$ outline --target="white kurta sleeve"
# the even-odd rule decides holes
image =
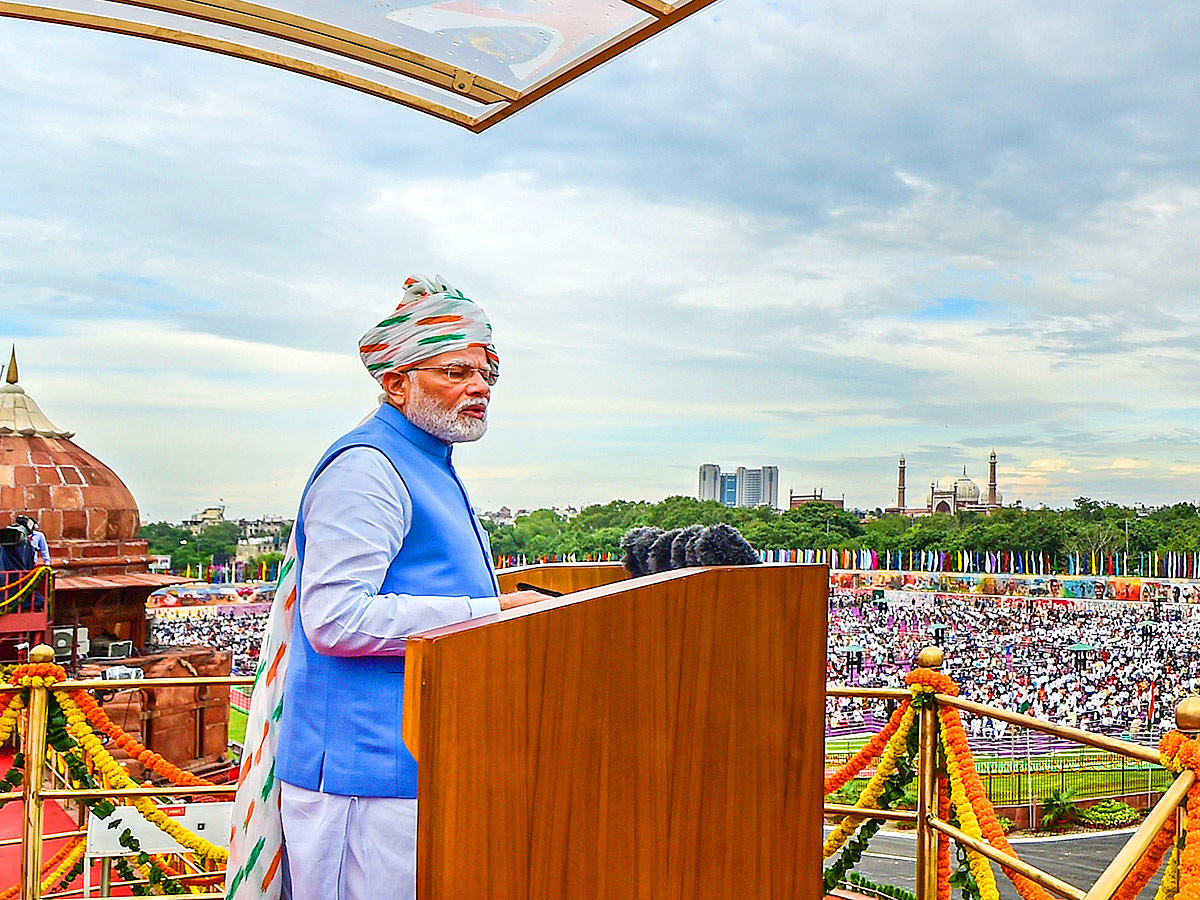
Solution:
[[[302,509],[305,545],[301,576],[301,616],[305,634],[316,652],[334,656],[402,656],[408,634],[499,612],[499,599],[379,593],[387,570],[402,546],[412,520],[410,495],[398,473],[382,453],[370,447],[353,447],[341,452],[320,474],[307,492]]]

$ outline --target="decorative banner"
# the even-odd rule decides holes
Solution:
[[[856,595],[885,590],[888,601],[907,594],[969,595],[1054,601],[1101,602],[1145,602],[1179,604],[1200,604],[1200,580],[1151,578],[1084,576],[1053,576],[907,571],[853,570],[830,572],[831,590]]]

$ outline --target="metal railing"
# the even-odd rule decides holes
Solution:
[[[916,832],[916,895],[919,900],[937,900],[937,837],[940,833],[1009,870],[1026,877],[1064,900],[1110,900],[1167,821],[1177,813],[1197,775],[1187,768],[1177,776],[1107,868],[1086,891],[971,836],[936,815],[938,767],[938,707],[931,705],[920,708],[915,719],[918,733],[916,810],[886,810],[825,803],[826,814],[915,824]],[[1122,757],[1156,765],[1161,762],[1158,749],[1049,722],[946,694],[936,693],[936,702],[971,714],[982,715],[1078,744],[1103,750]],[[826,688],[826,697],[852,697],[901,701],[913,699],[911,691],[891,688],[862,688],[831,685]],[[1179,730],[1193,737],[1200,729],[1200,718],[1195,721],[1183,712],[1188,700],[1181,702],[1176,718]],[[927,648],[918,658],[918,666],[940,669],[942,653],[936,648]]]
[[[54,600],[54,576],[52,568],[43,564],[26,571],[0,570],[0,616],[26,616],[30,613],[35,613],[37,617],[52,617]],[[23,631],[30,630],[35,626],[22,622],[16,630]]]
[[[221,785],[182,786],[172,785],[118,789],[106,788],[46,788],[48,711],[50,694],[80,690],[111,690],[115,682],[106,680],[61,681],[47,686],[32,685],[29,689],[26,725],[23,742],[25,761],[24,779],[21,791],[0,793],[0,803],[20,798],[23,806],[21,845],[20,900],[41,900],[42,845],[45,839],[86,836],[86,830],[43,835],[45,801],[182,797],[201,795],[209,797],[233,796],[237,789],[237,782]],[[121,683],[120,688],[139,691],[165,688],[248,685],[253,683],[253,676],[197,676],[180,678],[153,678]],[[41,645],[30,651],[30,662],[53,662],[54,654],[50,647]],[[117,900],[103,891],[112,887],[149,883],[144,881],[110,882],[103,878],[101,895],[90,900]],[[220,874],[216,872],[183,874],[183,881]],[[198,898],[224,898],[223,890],[204,894],[189,894]],[[46,895],[56,898],[81,895],[81,891],[75,890]]]
[[[971,836],[937,816],[938,740],[938,710],[930,704],[916,712],[918,734],[916,810],[867,808],[826,803],[824,813],[913,824],[916,829],[916,880],[918,900],[937,900],[937,848],[939,832],[1009,870],[1023,875],[1064,900],[1109,900],[1162,827],[1179,808],[1197,776],[1185,768],[1089,890],[1085,891]],[[237,783],[183,787],[172,785],[120,789],[102,788],[47,788],[44,784],[47,766],[47,717],[51,692],[112,689],[113,681],[83,680],[30,686],[27,707],[28,715],[24,736],[25,776],[21,791],[0,793],[0,802],[22,799],[23,811],[20,900],[41,900],[42,840],[85,836],[85,830],[43,835],[44,803],[49,800],[129,799],[139,797],[231,796],[237,791]],[[975,715],[984,715],[1078,744],[1154,765],[1160,763],[1157,749],[1012,712],[939,692],[935,702]],[[183,687],[250,685],[253,677],[198,677],[144,679],[121,685],[123,689],[146,690]],[[872,698],[901,701],[913,698],[909,690],[828,686],[826,696]],[[1200,731],[1200,716],[1193,722],[1176,713],[1179,729],[1190,735]],[[30,652],[32,662],[52,662],[53,650],[43,645]],[[105,878],[99,900],[116,900],[102,890],[148,882],[110,882]],[[222,890],[190,896],[215,899],[225,897]],[[184,881],[220,873],[206,872],[181,876]],[[79,896],[80,890],[53,893],[53,897]]]

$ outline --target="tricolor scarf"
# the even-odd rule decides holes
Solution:
[[[260,648],[259,664],[254,683],[237,793],[234,802],[230,853],[226,876],[226,900],[279,900],[283,895],[283,864],[284,852],[279,783],[274,773],[296,601],[297,557],[293,530]],[[492,341],[492,327],[482,308],[438,277],[432,279],[409,277],[404,296],[394,312],[360,338],[360,355],[369,372],[379,381],[387,371],[402,371],[441,353],[477,347],[483,348],[494,375],[499,373],[499,359]]]
[[[283,833],[280,812],[280,787],[274,771],[296,601],[297,557],[293,530],[262,639],[258,666],[253,687],[238,788],[234,801],[230,850],[226,874],[226,900],[279,900],[283,892]]]
[[[439,275],[432,279],[412,276],[405,281],[405,294],[395,310],[359,339],[359,353],[367,369],[379,382],[388,371],[404,371],[433,356],[450,351],[483,348],[494,375],[499,375],[499,359],[492,341],[492,327],[484,311],[460,291],[446,284]]]

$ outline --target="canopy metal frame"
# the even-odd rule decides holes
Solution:
[[[63,0],[59,6],[0,0],[0,17],[39,21],[157,40],[257,62],[327,81],[407,106],[479,133],[711,4],[716,0],[613,0],[613,6],[640,15],[637,23],[520,89],[410,47],[369,36],[326,21],[244,0]]]

